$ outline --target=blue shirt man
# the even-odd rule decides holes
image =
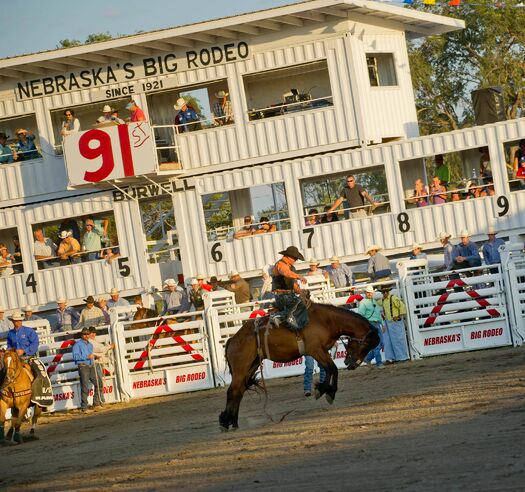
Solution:
[[[19,356],[26,357],[34,356],[38,350],[39,344],[39,337],[34,329],[22,326],[23,320],[24,319],[21,312],[15,311],[11,318],[14,328],[9,331],[7,337],[7,348],[16,350]]]
[[[77,366],[83,365],[88,366],[94,366],[93,345],[89,341],[89,331],[87,328],[83,328],[81,334],[81,339],[77,340],[73,346],[72,351],[73,360]]]
[[[57,308],[56,312],[57,320],[56,326],[54,332],[63,332],[71,330],[73,326],[77,325],[80,317],[78,312],[74,308],[66,306],[67,302],[66,298],[59,298],[57,301]]]
[[[498,250],[500,246],[504,245],[506,243],[500,238],[496,238],[496,232],[493,228],[489,228],[487,235],[488,235],[489,239],[486,243],[483,244],[482,249],[485,264],[490,265],[497,264],[501,263],[501,259],[500,254]]]
[[[7,144],[6,146],[7,138],[8,138],[6,134],[2,132],[0,132],[0,164],[12,163],[14,159],[13,158],[13,154],[11,149]]]
[[[461,242],[455,246],[452,255],[452,269],[459,269],[478,266],[481,266],[481,258],[476,244],[470,240],[470,234],[465,230],[460,234]]]
[[[16,145],[16,150],[18,157],[22,160],[28,160],[35,159],[40,157],[38,150],[37,150],[34,142],[35,140],[35,135],[28,131],[24,129],[18,129],[16,133],[19,139]]]
[[[345,264],[341,264],[339,257],[333,256],[330,260],[331,264],[324,270],[329,276],[335,288],[341,288],[353,285],[354,278],[353,277],[353,273],[350,267]]]
[[[190,106],[188,106],[184,98],[179,98],[174,106],[175,110],[179,111],[175,118],[175,123],[178,134],[179,133],[194,131],[200,129],[199,117],[195,109]]]

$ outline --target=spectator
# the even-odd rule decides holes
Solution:
[[[51,260],[56,257],[57,247],[50,238],[45,238],[42,228],[37,228],[34,232],[35,241],[34,246],[34,256],[38,263],[39,268],[42,269],[49,267],[56,266]]]
[[[110,237],[110,245],[111,247],[103,251],[103,258],[108,262],[106,263],[110,263],[120,256],[120,249],[118,245],[118,238],[115,234]]]
[[[19,237],[17,236],[13,236],[12,239],[14,247],[13,259],[14,261],[14,266],[13,268],[15,273],[23,273],[23,263],[21,250]]]
[[[35,141],[35,136],[33,133],[22,128],[16,130],[16,134],[18,138],[16,145],[17,160],[29,160],[39,158],[40,154],[36,148],[34,141]]]
[[[80,316],[79,321],[76,326],[77,329],[82,328],[87,328],[90,326],[99,326],[105,324],[105,319],[101,309],[95,306],[95,300],[93,296],[89,296],[83,301],[86,303],[86,307],[82,310]]]
[[[350,218],[365,218],[367,215],[364,205],[365,198],[373,206],[377,205],[361,185],[356,184],[354,175],[348,175],[346,178],[346,185],[341,189],[340,196],[329,209],[328,212],[333,212],[345,199],[351,213]]]
[[[95,370],[98,382],[98,387],[100,390],[100,405],[104,405],[105,401],[103,390],[104,366],[108,364],[108,353],[116,347],[113,343],[105,344],[96,339],[97,331],[95,327],[91,326],[89,329],[89,340],[93,347],[94,363]]]
[[[220,126],[228,124],[233,123],[233,115],[231,101],[228,100],[229,93],[224,91],[225,90],[221,90],[214,94],[217,100],[213,105],[214,124]]]
[[[60,234],[64,231],[71,231],[74,238],[80,243],[81,241],[81,231],[78,224],[76,220],[71,218],[67,218],[62,221],[59,227],[58,233],[60,238]]]
[[[111,119],[112,110],[111,106],[109,104],[105,104],[102,110],[102,116],[97,119],[97,123],[101,124],[106,123],[112,123],[112,117]]]
[[[305,225],[307,226],[311,226],[320,224],[320,221],[318,215],[318,210],[314,208],[311,208],[308,213],[308,215],[306,218]]]
[[[89,409],[88,405],[89,385],[92,382],[94,391],[93,404],[96,407],[102,405],[102,381],[100,381],[95,370],[94,364],[95,356],[93,352],[93,345],[89,342],[90,334],[90,330],[86,327],[82,329],[80,336],[82,338],[76,341],[72,350],[73,361],[77,366],[80,378],[81,400],[81,411],[86,413]]]
[[[177,283],[174,279],[168,278],[164,283],[164,287],[167,288],[162,295],[163,306],[160,314],[161,316],[172,315],[188,311],[189,307],[189,302],[187,293],[184,288]]]
[[[14,270],[12,267],[12,265],[15,261],[14,257],[10,254],[7,247],[5,243],[0,243],[0,277],[4,277],[9,276],[14,274]]]
[[[57,256],[59,257],[61,265],[66,265],[78,263],[80,262],[80,258],[79,254],[81,250],[79,242],[72,236],[72,232],[64,230],[61,233],[59,237],[62,240],[57,250]]]
[[[444,163],[444,156],[440,154],[435,156],[435,166],[436,166],[434,175],[438,177],[442,185],[446,187],[450,184],[450,170],[447,164]]]
[[[525,189],[525,156],[521,156],[519,160],[518,167],[516,171],[516,177],[519,181],[519,188],[521,189]]]
[[[27,358],[35,355],[39,346],[39,340],[38,335],[34,329],[22,325],[24,320],[21,311],[15,311],[10,318],[13,324],[13,328],[7,333],[7,349],[11,349],[16,350],[17,354],[21,357]]]
[[[180,97],[177,100],[174,108],[177,113],[175,119],[175,126],[177,133],[182,133],[194,131],[201,129],[201,125],[199,117],[196,111],[193,107],[189,106],[184,98]]]
[[[54,331],[57,332],[65,332],[70,331],[74,328],[72,327],[77,325],[80,317],[77,311],[72,307],[68,307],[66,298],[61,297],[57,301],[57,311],[56,309],[57,322]]]
[[[0,340],[5,340],[7,337],[7,332],[12,329],[14,325],[13,324],[10,320],[4,318],[5,314],[5,308],[2,306],[0,306]]]
[[[12,162],[16,161],[18,157],[15,151],[12,150],[10,146],[6,145],[7,141],[9,137],[4,132],[0,132],[0,164],[12,163]]]
[[[368,272],[372,280],[377,280],[389,277],[391,275],[391,271],[388,259],[383,255],[379,252],[382,248],[376,245],[372,245],[367,248],[366,254],[370,256],[368,263]]]
[[[480,171],[479,175],[485,185],[492,182],[492,174],[490,168],[490,159],[489,150],[486,146],[478,149],[480,153]]]
[[[260,224],[258,228],[258,229],[253,232],[254,235],[259,234],[273,232],[274,232],[278,229],[274,223],[270,224],[269,221],[268,217],[264,216],[260,218]]]
[[[33,310],[32,306],[28,305],[26,305],[22,310],[24,314],[24,320],[22,321],[32,321],[39,320],[43,319],[41,317],[34,314],[33,315]]]
[[[335,288],[342,288],[350,286],[354,283],[353,273],[350,267],[345,264],[341,264],[340,260],[338,256],[334,256],[330,258],[330,266],[325,268],[325,273],[327,274]]]
[[[64,137],[71,134],[78,133],[81,128],[79,119],[75,117],[75,112],[70,109],[66,109],[63,114],[66,118],[66,120],[62,122],[61,135]]]
[[[514,155],[513,166],[514,173],[517,175],[518,171],[522,166],[521,165],[522,162],[525,162],[525,139],[523,139],[519,141],[519,146]]]
[[[409,259],[411,260],[422,259],[426,259],[427,257],[426,253],[424,253],[423,254],[421,245],[414,243],[412,246],[412,254]]]
[[[210,285],[207,283],[205,283],[205,279],[206,279],[205,275],[200,274],[196,277],[199,284],[200,288],[208,292],[211,291],[211,285]]]
[[[191,285],[188,296],[190,305],[194,311],[202,311],[204,308],[203,292],[202,288],[200,288],[198,280],[195,278],[191,278]]]
[[[211,287],[211,291],[218,291],[225,290],[220,284],[220,283],[216,276],[212,276],[210,279],[209,283],[212,288]]]
[[[468,191],[467,194],[466,199],[472,199],[479,198],[481,193],[481,188],[476,185],[475,183],[471,183],[468,187]]]
[[[85,227],[86,231],[83,237],[83,250],[87,252],[85,259],[87,261],[93,261],[98,259],[101,251],[102,246],[101,242],[101,238],[103,231],[97,228],[93,220],[88,218],[85,222]]]
[[[244,226],[234,234],[234,239],[239,239],[243,237],[250,236],[254,234],[256,230],[255,226],[253,224],[253,220],[251,216],[248,215],[244,217]]]
[[[406,306],[398,296],[391,294],[391,286],[384,286],[380,289],[384,297],[377,302],[383,309],[384,326],[383,337],[385,360],[391,363],[404,361],[408,360],[408,350],[407,343],[404,320],[402,319],[407,315]]]
[[[431,184],[430,191],[430,198],[433,204],[441,204],[446,202],[447,198],[447,190],[445,186],[441,184],[439,176],[434,176]]]
[[[417,207],[421,207],[429,205],[429,191],[428,187],[424,185],[422,179],[417,179],[415,182],[415,186],[411,203],[415,203]]]
[[[259,300],[269,300],[274,298],[274,295],[272,291],[272,278],[269,274],[268,270],[268,266],[261,269],[260,274],[263,281],[263,284],[261,288],[259,296]]]
[[[441,243],[443,247],[444,253],[444,270],[448,271],[452,270],[453,258],[452,258],[454,247],[449,241],[451,234],[445,232],[441,232],[438,239]]]
[[[461,242],[455,246],[452,255],[452,270],[473,267],[481,266],[481,260],[477,246],[474,242],[470,241],[470,235],[467,230],[463,230],[460,236]]]
[[[107,305],[107,301],[106,297],[102,296],[100,296],[97,301],[97,307],[101,310],[104,317],[104,324],[110,324],[111,321],[110,316],[109,310]]]
[[[235,300],[236,304],[241,304],[246,303],[250,301],[250,288],[249,283],[242,279],[238,272],[234,271],[231,272],[229,277],[231,282],[224,286],[229,291],[235,293]]]
[[[111,119],[114,122],[120,125],[121,124],[125,124],[125,121],[119,117],[119,112],[117,108],[112,108]]]
[[[334,222],[339,220],[338,217],[337,213],[329,211],[331,210],[331,209],[330,205],[328,205],[324,207],[324,211],[325,213],[321,220],[321,223],[327,223]]]
[[[358,311],[359,314],[367,319],[370,323],[377,331],[380,338],[379,344],[369,352],[364,361],[364,362],[369,363],[375,359],[377,369],[378,368],[384,368],[382,360],[381,351],[383,344],[382,330],[381,323],[382,317],[380,305],[374,300],[375,289],[371,286],[367,286],[365,292],[366,297],[359,302]]]
[[[482,249],[483,256],[485,264],[488,265],[501,264],[501,259],[499,251],[499,247],[506,243],[500,238],[496,238],[497,232],[494,227],[489,227],[487,233],[488,237],[488,241],[483,244]]]
[[[145,121],[146,119],[145,115],[142,109],[138,107],[135,101],[133,100],[132,100],[126,104],[125,109],[129,111],[130,111],[131,114],[127,121],[133,122],[136,122]],[[111,110],[111,113],[113,113],[113,110]]]
[[[110,298],[107,302],[108,309],[120,307],[127,308],[130,310],[127,314],[123,314],[122,317],[125,319],[131,319],[132,315],[130,307],[130,303],[125,299],[120,297],[120,294],[118,288],[112,288],[110,292]]]
[[[451,197],[451,201],[453,202],[460,201],[461,199],[461,195],[459,191],[457,190],[456,190],[452,192]]]
[[[305,276],[324,275],[327,279],[328,277],[328,273],[323,271],[319,268],[320,264],[321,263],[314,259],[309,260],[309,269]]]

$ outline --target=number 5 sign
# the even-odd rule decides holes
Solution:
[[[91,129],[86,131],[68,135],[64,141],[64,154],[69,180],[69,184],[75,186],[95,183],[155,172],[156,161],[151,129],[146,121]]]

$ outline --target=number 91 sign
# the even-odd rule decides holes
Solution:
[[[66,136],[64,142],[64,154],[70,185],[84,185],[155,172],[155,152],[153,146],[152,132],[147,122],[132,123],[96,128]]]

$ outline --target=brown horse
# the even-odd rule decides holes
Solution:
[[[316,398],[325,395],[329,403],[333,402],[337,390],[338,370],[328,352],[338,339],[343,336],[348,338],[346,344],[347,354],[344,362],[348,369],[354,369],[358,367],[371,349],[377,346],[380,340],[377,330],[363,317],[358,314],[339,307],[322,304],[312,304],[308,310],[309,323],[301,333],[305,348],[305,354],[313,357],[326,372],[325,381],[316,384]],[[239,408],[244,392],[251,386],[256,384],[255,373],[261,362],[258,351],[255,327],[256,319],[245,321],[241,328],[228,342],[225,349],[226,357],[232,377],[232,381],[228,390],[226,407],[219,417],[219,422],[222,430],[228,430],[229,426],[237,429]],[[264,357],[276,362],[290,362],[300,357],[296,334],[285,327],[272,327],[268,336],[268,346],[269,354],[264,353]],[[264,333],[260,332],[261,346],[265,352]]]
[[[9,407],[12,413],[11,427],[13,431],[12,436],[12,442],[24,442],[19,431],[27,410],[30,406],[34,406],[34,413],[32,419],[31,436],[34,437],[35,429],[38,418],[42,411],[41,407],[31,402],[31,389],[34,378],[30,366],[22,361],[15,350],[7,350],[3,355],[3,362],[6,373],[1,389],[0,400],[0,443],[4,438],[4,427],[6,412]]]

